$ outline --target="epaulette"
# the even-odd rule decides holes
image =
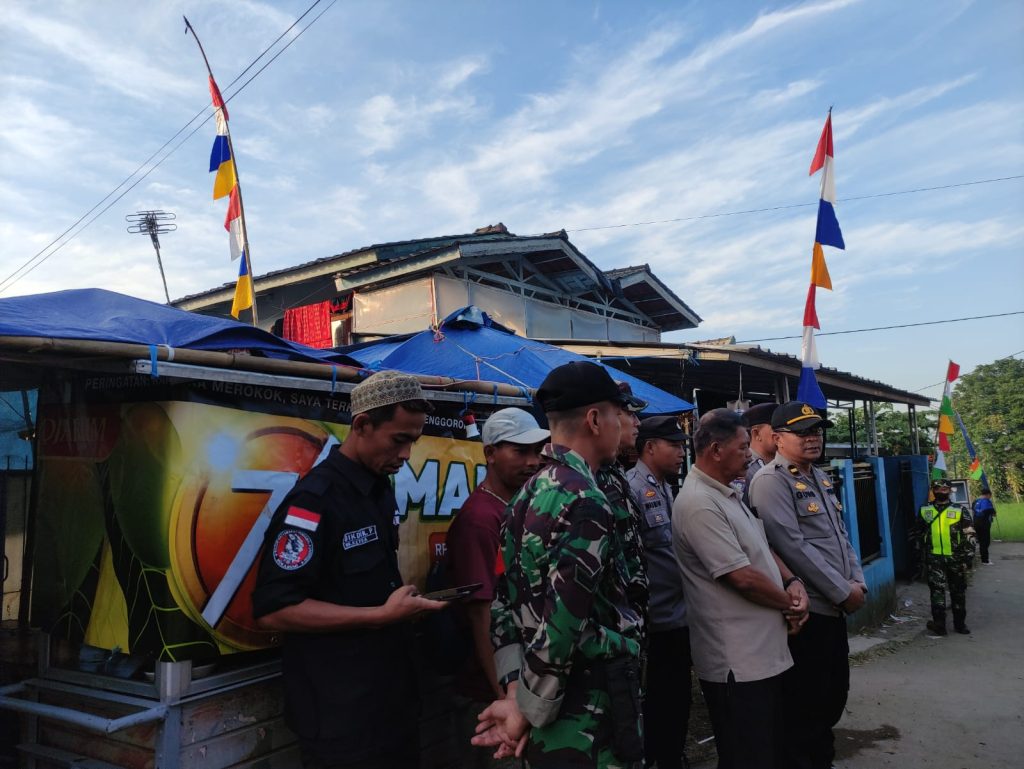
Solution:
[[[788,471],[793,475],[798,475],[799,473],[799,469],[795,464],[792,464],[788,465]]]

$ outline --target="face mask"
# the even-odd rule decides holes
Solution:
[[[937,491],[933,493],[937,501],[947,501],[951,495],[947,492],[943,492]]]

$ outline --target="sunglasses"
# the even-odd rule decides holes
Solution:
[[[819,436],[823,435],[824,430],[821,426],[802,429],[804,430],[788,430],[778,431],[781,432],[788,433],[801,438]]]

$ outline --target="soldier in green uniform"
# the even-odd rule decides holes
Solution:
[[[973,557],[973,521],[966,508],[950,503],[951,486],[945,479],[937,479],[931,483],[934,502],[921,508],[919,512],[923,537],[923,550],[933,619],[927,623],[928,629],[940,636],[946,636],[946,592],[948,587],[955,631],[962,634],[970,633],[965,621],[966,613],[966,570],[968,561]]]
[[[644,619],[642,629],[646,630],[649,600],[649,580],[643,546],[640,505],[633,492],[622,462],[622,457],[626,452],[634,451],[640,422],[638,414],[647,408],[647,403],[633,395],[629,383],[619,382],[618,387],[623,397],[619,418],[621,430],[618,455],[615,460],[602,466],[596,476],[599,487],[606,497],[615,514],[616,520],[630,523],[621,526],[625,542],[628,572],[627,597]]]
[[[575,362],[555,368],[540,386],[536,398],[550,420],[551,442],[544,450],[546,464],[512,500],[503,531],[502,559],[505,571],[492,606],[492,632],[498,676],[509,694],[483,711],[474,744],[498,746],[498,757],[524,748],[531,767],[538,769],[575,766],[623,769],[637,769],[644,758],[639,683],[642,616],[628,598],[630,570],[626,533],[631,525],[626,507],[612,507],[597,484],[596,471],[616,458],[621,436],[620,412],[625,400],[606,370],[591,362]]]

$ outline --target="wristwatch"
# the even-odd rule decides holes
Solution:
[[[787,579],[783,581],[783,588],[786,589],[795,582],[799,582],[802,584],[804,584],[802,579],[795,575],[794,575]]]

